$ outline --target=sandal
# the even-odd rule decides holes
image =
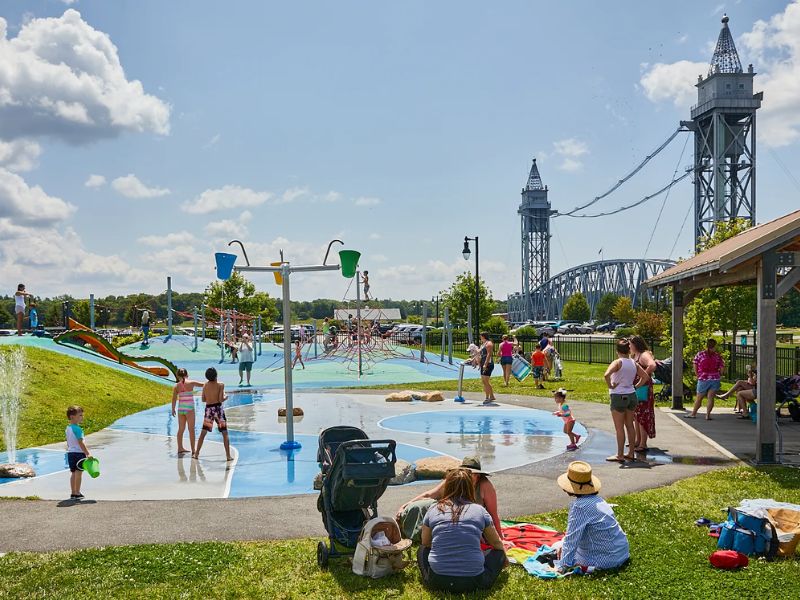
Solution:
[[[689,413],[690,414],[685,414],[684,417],[686,419],[695,419],[696,417],[696,415],[693,415]]]
[[[649,449],[650,448],[644,447],[638,447],[634,449],[635,452],[642,453],[647,453]]]
[[[606,461],[611,462],[616,462],[621,463],[625,461],[625,459],[626,458],[615,455],[613,455],[606,458]]]

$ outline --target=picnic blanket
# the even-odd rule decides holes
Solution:
[[[507,556],[512,563],[523,564],[529,558],[534,557],[541,546],[550,546],[563,538],[564,534],[553,529],[530,523],[518,523],[507,521],[501,521],[501,527]],[[482,543],[482,549],[486,550],[491,547]]]

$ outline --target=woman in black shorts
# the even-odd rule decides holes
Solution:
[[[487,332],[480,332],[481,345],[480,350],[480,367],[481,379],[485,393],[485,399],[484,404],[490,404],[496,400],[490,380],[494,367],[493,357],[494,355],[494,349],[493,342],[491,341]]]

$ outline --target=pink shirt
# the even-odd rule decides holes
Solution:
[[[702,381],[715,380],[721,379],[722,372],[724,368],[724,362],[720,354],[716,352],[711,352],[707,350],[703,350],[696,355],[693,362],[697,372],[698,380]]]
[[[501,357],[513,357],[513,343],[509,341],[504,341],[500,343],[499,349]]]

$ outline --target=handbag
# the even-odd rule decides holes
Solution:
[[[642,385],[635,388],[635,392],[638,402],[644,402],[648,401],[649,397],[649,385]]]

